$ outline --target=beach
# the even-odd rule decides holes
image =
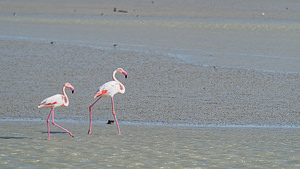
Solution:
[[[1,77],[0,90],[1,147],[23,141],[31,146],[35,144],[41,145],[37,149],[49,148],[48,143],[63,149],[63,145],[69,140],[76,147],[80,147],[83,142],[88,142],[98,148],[108,150],[98,154],[87,145],[75,151],[95,153],[92,161],[110,154],[109,149],[126,154],[117,158],[124,158],[130,154],[134,157],[142,157],[132,166],[124,161],[117,164],[106,163],[102,167],[153,168],[165,167],[170,168],[207,168],[225,166],[236,168],[252,168],[256,166],[260,168],[298,168],[300,152],[295,140],[299,139],[300,115],[300,61],[299,52],[300,26],[299,22],[300,6],[296,1],[263,1],[258,4],[247,0],[237,4],[234,0],[218,1],[114,1],[40,1],[29,0],[27,1],[0,1],[0,73]],[[122,135],[118,137],[115,125],[106,125],[107,120],[113,119],[110,99],[102,98],[92,109],[94,127],[92,136],[87,135],[89,116],[89,106],[95,101],[93,97],[99,86],[111,80],[113,70],[121,66],[128,74],[128,78],[117,75],[117,79],[127,88],[125,93],[114,97],[116,113],[119,121]],[[62,87],[67,81],[75,87],[74,95],[66,88],[70,103],[69,107],[55,109],[55,118],[58,124],[63,124],[76,135],[73,139],[58,128],[51,126],[51,140],[46,141],[47,133],[46,121],[51,109],[38,109],[37,105],[45,98],[61,92]],[[171,141],[181,145],[168,153],[147,151],[144,149],[158,145],[157,150]],[[61,164],[53,167],[64,168],[89,166],[87,162],[82,165],[73,165],[71,159],[63,159]],[[23,168],[45,168],[44,164],[38,167],[36,162],[18,160],[18,164],[26,164]],[[183,153],[177,158],[175,153],[186,151],[199,158],[203,157],[208,159],[193,164],[194,158]],[[3,152],[0,161],[8,167],[14,167],[9,163],[15,161]],[[225,139],[223,149],[228,151],[227,155],[219,151],[221,147],[206,145],[212,140],[219,140],[211,144],[217,145]],[[247,163],[229,161],[224,165],[225,160],[231,158],[227,156],[235,155],[236,159],[243,159]],[[140,138],[140,146],[127,148],[135,138]],[[153,156],[160,156],[170,162],[150,160]],[[124,144],[110,144],[110,140],[123,139]],[[22,158],[23,144],[17,143],[20,150],[18,157]],[[251,152],[258,152],[262,157],[244,155]],[[149,143],[156,136],[166,143],[156,141]],[[241,140],[250,144],[245,148],[239,143]],[[92,168],[100,164],[94,161],[90,166]],[[213,153],[217,156],[204,155],[205,152]],[[166,146],[165,151],[171,151],[172,147]],[[80,155],[77,160],[88,158]],[[29,155],[39,152],[31,151]],[[272,140],[279,144],[271,144]],[[263,161],[258,164],[260,157]],[[60,160],[51,158],[56,162]],[[11,149],[7,152],[16,151]]]

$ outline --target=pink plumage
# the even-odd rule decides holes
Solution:
[[[38,108],[51,108],[51,110],[47,119],[48,135],[48,139],[50,139],[50,134],[49,119],[52,114],[52,124],[64,130],[70,134],[70,136],[74,137],[73,134],[64,128],[58,125],[54,122],[54,108],[64,106],[62,107],[67,107],[69,104],[69,100],[66,94],[65,89],[66,88],[70,88],[73,94],[74,90],[74,87],[69,83],[65,83],[62,90],[63,94],[57,94],[47,98],[42,101],[38,106]]]
[[[41,102],[42,103],[38,105],[38,108],[53,108],[63,106],[63,105],[65,102],[65,98],[64,96],[60,94],[55,94],[57,95],[52,96],[48,98],[47,98]]]
[[[90,116],[90,122],[89,129],[88,133],[91,134],[91,110],[92,108],[99,99],[103,97],[111,97],[112,105],[112,112],[114,116],[119,134],[120,134],[120,131],[116,115],[114,109],[114,105],[113,98],[115,94],[121,94],[125,93],[125,86],[116,79],[115,76],[116,73],[120,73],[123,74],[127,79],[127,73],[121,68],[117,68],[113,73],[113,81],[108,82],[100,86],[98,91],[95,93],[94,98],[99,97],[89,108]]]

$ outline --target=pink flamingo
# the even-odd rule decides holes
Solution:
[[[63,94],[64,95],[58,94],[54,95],[43,100],[38,106],[38,108],[51,108],[51,110],[47,120],[48,134],[48,139],[50,139],[50,132],[49,123],[49,119],[52,113],[52,124],[66,131],[70,136],[74,137],[72,133],[64,128],[58,125],[54,122],[54,108],[64,106],[62,107],[67,107],[69,104],[69,100],[66,94],[65,89],[66,88],[70,88],[73,94],[74,92],[74,87],[69,83],[65,83],[62,90]]]
[[[120,131],[116,115],[114,109],[113,96],[118,93],[121,94],[125,93],[125,88],[123,84],[118,81],[115,77],[116,72],[117,73],[122,73],[127,79],[127,73],[121,68],[117,68],[119,69],[114,70],[112,78],[113,78],[113,81],[108,82],[99,87],[99,89],[94,96],[94,98],[99,97],[89,108],[90,116],[90,121],[88,134],[91,134],[91,110],[92,108],[99,99],[103,97],[111,97],[112,107],[112,112],[114,116],[119,134],[120,136]]]

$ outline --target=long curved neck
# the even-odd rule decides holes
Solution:
[[[65,101],[65,102],[63,106],[68,106],[69,105],[69,101],[67,96],[65,90],[66,87],[64,86],[62,90]]]
[[[121,89],[118,93],[122,94],[125,93],[125,87],[121,82],[116,79],[115,74],[117,73],[116,69],[113,73],[113,77],[112,77],[114,81],[118,82],[120,86],[120,90]]]

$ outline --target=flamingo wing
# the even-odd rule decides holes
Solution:
[[[99,87],[99,89],[96,93],[94,97],[101,96],[106,97],[110,97],[108,96],[112,97],[113,96],[120,91],[120,85],[115,81],[111,81],[109,82],[108,82]]]
[[[63,105],[65,101],[64,96],[60,94],[56,94],[56,95],[49,97],[43,100],[38,106],[38,108],[53,108],[58,107]]]

